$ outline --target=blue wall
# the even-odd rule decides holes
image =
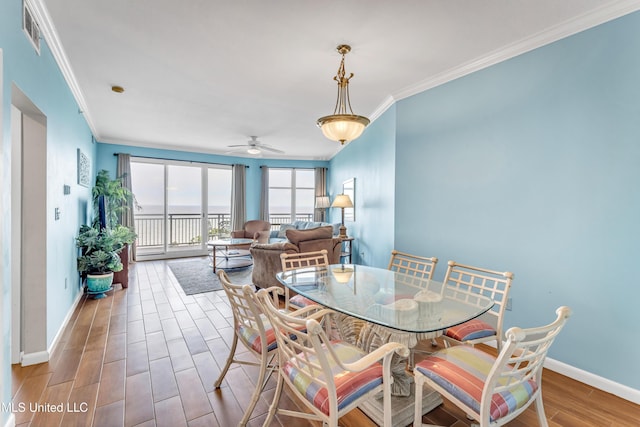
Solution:
[[[395,175],[394,169],[395,157],[396,107],[392,106],[385,113],[369,126],[362,136],[345,147],[331,160],[329,169],[328,190],[331,200],[342,191],[343,181],[355,177],[355,222],[345,222],[348,235],[354,237],[352,262],[382,267],[387,267],[390,252],[393,248],[395,212],[394,213]],[[332,223],[341,222],[341,209],[329,209]]]
[[[558,305],[569,305],[575,313],[549,354],[552,358],[635,389],[640,389],[640,374],[630,375],[640,356],[638,301],[640,294],[636,271],[640,256],[640,69],[640,13],[635,13],[398,102],[395,167],[390,163],[373,162],[389,169],[383,173],[395,176],[395,222],[388,222],[377,216],[358,216],[361,243],[437,257],[441,260],[435,275],[442,279],[448,260],[514,272],[513,311],[506,312],[506,328],[515,325],[527,327],[550,322]],[[332,160],[332,174],[343,177],[353,173],[349,165],[358,164],[367,142],[376,138],[380,130],[372,125],[362,140],[355,141]],[[394,240],[386,241],[376,230],[396,224]]]
[[[246,172],[246,207],[247,219],[256,219],[260,217],[261,166],[291,168],[295,167],[304,168],[327,167],[329,162],[323,161],[281,160],[236,157],[158,149],[99,143],[97,155],[97,170],[105,169],[110,171],[112,177],[116,177],[117,159],[114,153],[127,153],[133,156],[150,157],[175,160],[192,161],[207,163],[232,164],[243,164],[249,166]]]
[[[47,116],[47,293],[46,297],[47,335],[47,346],[51,344],[80,290],[76,262],[75,238],[79,224],[83,222],[88,214],[87,203],[90,197],[90,189],[77,185],[76,170],[76,150],[80,148],[93,159],[96,151],[89,128],[59,70],[45,41],[41,40],[41,54],[37,55],[21,29],[22,15],[22,0],[3,0],[0,4],[0,47],[3,51],[4,60],[3,77],[3,104],[2,163],[1,171],[4,184],[2,189],[3,207],[2,261],[4,266],[4,274],[2,278],[3,306],[1,312],[3,317],[2,348],[4,363],[2,367],[4,380],[0,391],[3,404],[9,402],[11,397],[11,377],[9,348],[11,319],[11,258],[10,253],[12,240],[21,236],[11,236],[10,198],[11,188],[11,130],[10,121],[12,85],[17,87]],[[60,221],[54,221],[54,210],[57,206],[62,212]],[[0,425],[4,425],[10,414],[4,411],[0,416]],[[71,195],[63,195],[64,184],[71,186]],[[65,290],[65,278],[68,284]]]

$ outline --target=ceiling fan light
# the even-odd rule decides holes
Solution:
[[[262,153],[261,152],[261,150],[257,148],[253,147],[252,147],[248,149],[247,148],[247,152],[254,155]]]
[[[317,124],[321,129],[325,137],[331,140],[340,142],[341,144],[358,138],[363,132],[365,128],[370,122],[366,117],[355,115],[348,115],[342,114],[340,115],[332,115],[323,117],[317,120]]]

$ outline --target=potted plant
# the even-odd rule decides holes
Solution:
[[[95,216],[93,226],[98,229],[102,227],[110,228],[115,230],[119,227],[128,228],[120,224],[120,215],[126,212],[132,206],[137,206],[135,197],[122,183],[122,177],[111,179],[109,171],[103,169],[98,172],[96,176],[95,184],[92,190],[92,194]],[[114,281],[121,283],[123,288],[128,287],[129,246],[134,242],[136,235],[131,232],[130,234],[131,238],[125,240],[125,246],[119,253],[120,258],[124,268],[114,276]],[[127,234],[124,230],[120,230],[121,233]]]
[[[124,269],[119,254],[126,244],[132,242],[136,235],[125,226],[117,226],[113,228],[98,228],[82,224],[76,241],[77,247],[81,249],[81,254],[77,260],[77,267],[82,276],[86,277],[87,293],[94,294],[96,299],[105,297],[105,292],[111,289],[113,281],[113,274]]]

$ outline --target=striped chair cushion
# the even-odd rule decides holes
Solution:
[[[486,337],[496,335],[496,331],[493,326],[479,319],[474,319],[450,328],[446,330],[445,335],[459,341],[467,341]]]
[[[435,353],[417,364],[414,368],[433,381],[479,414],[480,410],[480,402],[484,385],[489,372],[495,362],[494,357],[478,349],[467,346],[456,346]],[[491,400],[490,415],[491,422],[505,416],[522,407],[538,389],[537,383],[532,379],[511,389],[493,395]]]
[[[261,353],[262,345],[261,338],[258,328],[245,324],[239,325],[237,330],[238,334],[249,346],[251,348],[258,353]],[[264,314],[260,316],[265,329],[267,342],[267,351],[271,351],[277,347],[275,335],[270,322]]]
[[[261,337],[258,329],[249,325],[241,324],[238,328],[238,334],[249,346],[252,349],[258,353],[261,353]],[[260,317],[264,326],[267,343],[267,352],[274,350],[277,346],[275,335],[270,322],[264,314],[261,314]],[[301,331],[306,331],[306,329],[303,325],[299,328],[295,328]],[[295,336],[290,337],[295,340]]]
[[[315,304],[314,302],[303,296],[299,294],[297,294],[289,299],[290,304],[300,308],[302,308]]]
[[[338,407],[338,411],[347,406],[356,399],[382,383],[383,369],[381,363],[376,363],[361,372],[354,372],[346,371],[329,359],[332,366],[329,375],[333,375],[336,387]],[[325,381],[326,373],[314,372],[315,375],[313,379],[308,375],[308,371],[302,372],[291,361],[284,363],[284,371],[299,392],[310,402],[324,413],[329,415],[329,401],[327,389],[317,382],[315,378],[321,381]],[[363,357],[366,353],[356,347],[341,341],[334,341],[331,345],[343,363],[352,363]],[[318,362],[315,356],[311,362]]]

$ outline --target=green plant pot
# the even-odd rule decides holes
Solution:
[[[87,294],[92,295],[94,299],[98,299],[106,297],[105,293],[112,289],[113,278],[114,272],[103,274],[87,274],[86,285],[87,283]]]

